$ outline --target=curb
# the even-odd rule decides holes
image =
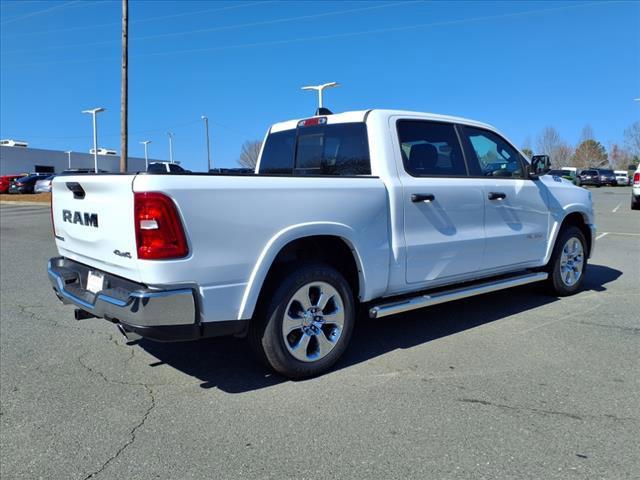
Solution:
[[[51,204],[48,202],[41,202],[19,201],[6,201],[2,200],[1,202],[0,200],[0,205],[30,205],[28,206],[39,205],[45,207],[47,207]]]

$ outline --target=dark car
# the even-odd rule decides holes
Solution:
[[[602,185],[617,186],[618,184],[615,175],[614,171],[610,169],[597,169],[600,179],[600,184]]]
[[[19,178],[12,181],[8,189],[8,193],[13,194],[29,194],[34,193],[34,188],[37,181],[46,178],[52,174],[47,173],[42,174],[34,174],[24,177]]]
[[[597,169],[588,169],[586,170],[582,170],[579,176],[581,186],[585,186],[589,185],[598,187],[602,186],[601,185],[600,175]]]

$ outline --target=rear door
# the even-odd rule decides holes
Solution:
[[[88,175],[58,176],[52,182],[52,215],[57,246],[61,255],[94,267],[135,281],[140,278],[136,263],[137,258],[134,219],[134,200],[132,186],[134,175]]]
[[[527,266],[538,263],[545,257],[549,224],[549,209],[547,205],[547,193],[539,181],[532,180],[526,177],[525,161],[516,149],[507,141],[495,132],[485,129],[462,125],[460,129],[466,150],[466,158],[472,175],[481,179],[485,203],[485,223],[486,245],[482,269],[487,271],[507,267]]]
[[[403,188],[404,228],[406,255],[406,282],[414,288],[426,287],[468,277],[478,271],[481,266],[485,238],[484,231],[484,198],[482,185],[478,180],[469,178],[457,133],[453,124],[415,119],[392,119],[392,128],[397,130],[397,139],[398,172]]]

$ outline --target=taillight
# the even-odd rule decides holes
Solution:
[[[189,253],[182,224],[173,201],[166,195],[156,192],[146,192],[144,193],[134,193],[134,213],[138,259],[170,259],[184,257]]]
[[[639,184],[640,182],[640,173],[636,172],[634,175],[633,179],[633,183],[635,184]]]

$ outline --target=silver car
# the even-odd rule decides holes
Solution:
[[[36,181],[34,188],[34,193],[44,193],[51,192],[51,182],[55,175],[51,175],[51,176],[44,178],[40,180]]]

